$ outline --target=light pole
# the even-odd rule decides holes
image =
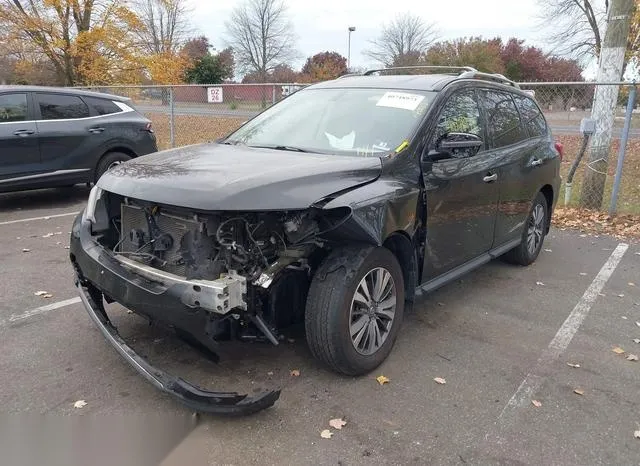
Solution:
[[[357,29],[353,26],[349,26],[351,27],[348,27],[348,50],[347,65],[347,69],[350,70],[350,51],[351,33],[355,31]]]

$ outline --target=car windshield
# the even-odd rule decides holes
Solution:
[[[224,142],[230,144],[243,144],[253,147],[264,147],[285,150],[359,156],[380,156],[395,150],[403,145],[415,130],[433,99],[436,92],[359,88],[325,88],[301,90],[265,111],[231,134]]]

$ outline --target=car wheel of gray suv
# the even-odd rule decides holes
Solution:
[[[109,152],[102,157],[99,162],[96,168],[94,181],[97,182],[104,173],[111,168],[116,165],[132,158],[128,155],[120,152]]]
[[[349,375],[360,375],[370,372],[382,363],[390,353],[402,322],[405,301],[403,276],[401,268],[393,253],[384,247],[345,247],[334,250],[322,263],[314,275],[307,299],[305,318],[306,338],[312,354],[337,372]]]
[[[508,262],[515,264],[526,266],[534,262],[538,257],[544,241],[548,219],[548,207],[546,198],[540,191],[535,198],[523,230],[521,243],[515,248],[511,250],[504,255],[504,259]]]

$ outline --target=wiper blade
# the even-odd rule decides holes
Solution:
[[[304,149],[292,146],[282,145],[262,145],[260,146],[250,146],[248,147],[259,148],[264,148],[278,150],[286,151],[301,152],[303,153],[310,152]]]

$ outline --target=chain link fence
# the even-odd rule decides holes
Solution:
[[[620,213],[640,214],[640,114],[635,105],[634,85],[627,83],[542,83],[521,83],[519,87],[532,93],[539,104],[556,139],[565,148],[562,166],[563,185],[558,206],[585,207],[611,211],[612,197],[614,210]],[[305,85],[293,83],[270,83],[262,84],[181,85],[171,86],[115,86],[90,88],[93,90],[130,97],[137,109],[152,120],[160,149],[164,149],[215,140],[228,134],[247,120]],[[615,97],[615,112],[611,121],[611,142],[609,151],[594,152],[594,134],[583,134],[580,127],[583,119],[592,117],[592,104],[595,92],[605,92],[610,99]],[[589,192],[583,189],[586,177],[595,177],[596,184],[604,183],[603,195],[598,190]],[[622,164],[617,164],[623,147],[627,150]],[[608,143],[596,135],[595,146]],[[616,182],[616,168],[620,174]],[[567,191],[567,179],[571,182]],[[579,164],[572,166],[578,158]],[[625,130],[625,120],[629,125]]]

